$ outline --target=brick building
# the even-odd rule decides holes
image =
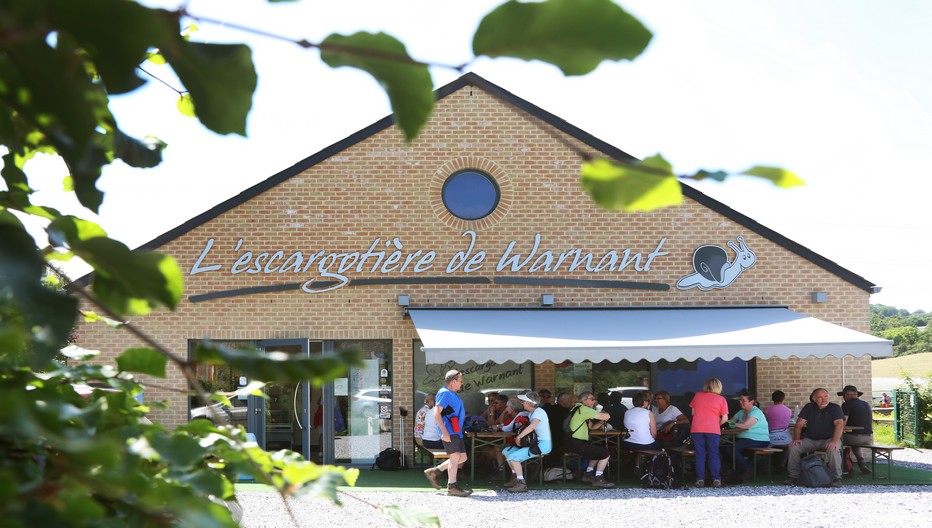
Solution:
[[[133,322],[170,349],[184,352],[206,338],[231,346],[318,356],[350,346],[364,351],[364,365],[320,389],[299,385],[270,385],[268,401],[253,397],[237,400],[233,418],[248,426],[268,448],[290,447],[313,459],[346,464],[365,464],[389,444],[411,451],[412,419],[426,392],[437,390],[448,367],[466,371],[464,398],[470,411],[480,413],[484,391],[548,388],[556,393],[644,384],[671,392],[682,410],[709,375],[723,379],[726,396],[748,387],[765,401],[774,389],[785,391],[788,405],[803,404],[814,387],[870,386],[870,356],[890,355],[890,343],[869,336],[869,297],[874,284],[685,185],[683,205],[644,213],[609,212],[596,207],[579,186],[580,153],[628,161],[632,157],[478,76],[468,74],[439,90],[436,109],[420,137],[408,146],[387,117],[207,211],[145,245],[174,256],[186,274],[186,295],[175,313],[157,312]],[[198,406],[176,390],[187,387],[179,371],[147,388],[145,399],[171,403],[151,416],[169,425],[184,423]],[[79,344],[101,350],[108,362],[125,348],[139,345],[128,334],[99,325],[80,325]],[[213,389],[232,390],[250,381],[227,369],[201,369],[200,376]]]

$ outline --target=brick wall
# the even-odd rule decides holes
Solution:
[[[412,341],[418,336],[395,302],[398,294],[410,295],[412,306],[537,306],[542,292],[555,294],[557,306],[705,306],[784,305],[799,312],[865,332],[869,329],[868,293],[694,201],[647,213],[607,212],[596,207],[578,185],[579,157],[567,144],[588,152],[591,148],[479,89],[469,86],[440,100],[430,123],[417,141],[407,146],[394,128],[381,131],[165,244],[161,250],[175,256],[184,272],[190,271],[210,238],[215,243],[201,265],[222,264],[223,270],[186,276],[186,295],[306,281],[315,273],[230,273],[231,264],[246,253],[284,252],[279,264],[294,253],[366,251],[375,239],[399,239],[404,253],[433,250],[437,256],[433,268],[418,277],[466,276],[465,272],[445,273],[444,265],[469,243],[462,233],[469,228],[477,233],[476,247],[491,255],[477,276],[531,276],[527,271],[496,273],[494,263],[512,240],[519,251],[529,251],[535,234],[542,235],[541,247],[557,252],[575,248],[598,255],[611,250],[650,253],[664,236],[666,256],[655,259],[648,274],[630,269],[596,276],[585,272],[537,274],[551,278],[599,278],[672,284],[693,270],[690,256],[697,246],[708,243],[721,245],[741,234],[757,256],[757,263],[724,291],[657,291],[483,284],[344,287],[316,295],[297,290],[230,297],[194,303],[185,298],[175,313],[162,312],[134,319],[134,324],[183,358],[189,339],[393,339],[394,416],[400,406],[413,407]],[[825,386],[833,393],[847,383],[870,387],[870,364],[867,358],[759,360],[757,366],[758,391],[765,402],[774,388],[786,391],[789,404],[802,403],[814,386]],[[448,215],[439,196],[445,177],[461,168],[480,168],[495,176],[502,190],[498,212],[480,221],[467,222]],[[170,402],[166,410],[153,410],[152,417],[171,426],[186,421],[184,382],[178,368],[170,368],[167,380],[151,380],[145,398]],[[84,323],[78,328],[79,344],[103,351],[103,361],[112,362],[119,350],[139,344],[124,331]],[[535,366],[536,386],[553,388],[553,363]],[[822,305],[809,302],[811,291],[827,291],[830,300]],[[386,276],[366,271],[351,278]]]

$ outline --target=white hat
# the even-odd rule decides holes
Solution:
[[[540,396],[535,392],[528,392],[525,394],[520,394],[516,397],[520,400],[525,401],[531,403],[535,406],[538,406],[540,403]]]

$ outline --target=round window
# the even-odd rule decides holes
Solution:
[[[499,203],[500,193],[497,183],[488,175],[474,170],[467,170],[452,174],[444,183],[442,191],[443,203],[449,212],[460,219],[469,220],[476,220],[487,216],[493,212]]]

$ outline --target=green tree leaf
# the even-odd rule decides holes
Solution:
[[[120,0],[97,0],[82,2],[74,2],[70,0],[35,0],[40,4],[45,4],[50,23],[61,32],[71,35],[89,56],[110,94],[121,94],[134,90],[146,82],[138,77],[136,67],[146,59],[149,49],[176,32],[178,15],[167,11],[147,8],[137,3]]]
[[[158,166],[162,161],[162,152],[167,144],[158,139],[150,136],[143,140],[139,140],[129,136],[124,133],[119,129],[115,129],[112,134],[113,140],[113,153],[114,157],[122,160],[128,165],[139,168],[148,168]]]
[[[345,374],[350,366],[361,364],[361,352],[357,350],[338,351],[335,355],[316,358],[297,358],[287,354],[276,352],[264,354],[254,350],[243,350],[224,347],[205,341],[197,346],[192,355],[192,360],[208,364],[226,364],[241,372],[249,378],[269,382],[292,382],[308,380],[317,385]]]
[[[196,117],[196,110],[193,101],[189,93],[185,93],[180,95],[177,101],[176,105],[179,112],[183,115],[187,117]]]
[[[209,129],[220,134],[234,133],[246,136],[246,120],[251,107],[252,99],[257,83],[257,77],[252,60],[250,48],[244,45],[220,44],[206,44],[186,41],[181,35],[175,35],[160,50],[190,94],[201,122]]]
[[[742,174],[762,178],[770,181],[779,187],[784,188],[788,188],[805,184],[805,182],[794,173],[790,171],[781,168],[764,166],[755,166],[741,173]]]
[[[439,528],[441,527],[439,516],[435,513],[427,511],[404,509],[394,505],[384,505],[380,507],[380,512],[386,517],[392,520],[402,527],[432,527]]]
[[[360,32],[349,36],[337,34],[330,35],[320,44],[322,60],[333,68],[348,66],[358,68],[370,74],[380,83],[387,93],[398,125],[404,133],[407,142],[413,141],[427,121],[434,105],[433,85],[427,65],[415,64],[409,56],[403,43],[388,34]]]
[[[501,57],[505,56],[528,60],[541,60],[557,66],[566,75],[581,75],[591,72],[604,60],[631,60],[641,54],[652,38],[652,34],[636,19],[610,0],[551,0],[524,3],[511,0],[501,5],[483,18],[474,36],[473,51],[477,56]]]
[[[603,159],[597,159],[591,162],[584,163],[581,172],[581,185],[590,195],[595,203],[606,209],[620,209],[626,211],[645,211],[682,203],[682,191],[679,183],[672,171],[670,165],[659,154],[633,164],[615,164]]]
[[[174,310],[183,294],[183,275],[175,260],[171,257],[157,252],[131,251],[122,243],[103,236],[103,230],[93,223],[70,216],[64,216],[52,222],[47,230],[53,244],[67,246],[71,251],[94,267],[93,289],[99,300],[120,315],[146,313],[160,304]]]
[[[153,349],[147,348],[132,348],[126,350],[116,358],[119,371],[139,373],[145,374],[160,378],[165,378],[167,359],[165,355]]]

